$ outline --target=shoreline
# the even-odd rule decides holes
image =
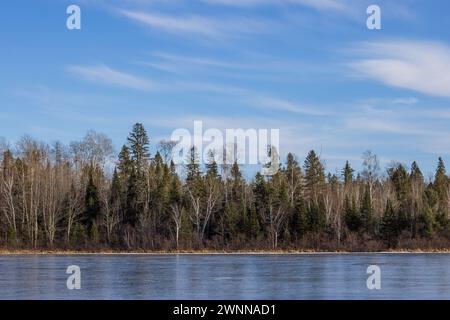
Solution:
[[[168,251],[129,251],[123,250],[119,251],[107,250],[68,250],[34,249],[0,249],[0,256],[11,255],[347,255],[370,254],[450,254],[450,248],[446,249],[437,249],[433,250],[427,249],[395,250],[379,251],[325,251],[303,250],[239,250],[235,251],[217,250],[190,250]]]

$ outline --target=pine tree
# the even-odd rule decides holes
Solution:
[[[259,211],[264,210],[264,209],[267,205],[268,199],[268,192],[267,188],[266,183],[263,176],[258,172],[255,177],[253,184],[253,191],[255,198],[255,204],[258,212]]]
[[[127,226],[135,227],[137,223],[138,219],[139,211],[139,202],[138,198],[139,190],[138,184],[139,186],[138,178],[136,174],[136,170],[133,168],[130,174],[127,185],[128,186],[126,194],[126,205],[125,216],[123,220],[124,225]]]
[[[342,175],[344,180],[344,185],[345,187],[349,187],[353,182],[353,175],[354,171],[351,167],[348,161],[346,161],[346,163],[342,171]]]
[[[215,154],[211,149],[208,154],[208,160],[206,164],[206,174],[207,178],[211,178],[215,179],[219,177],[218,168],[217,162],[216,162],[215,158]]]
[[[436,171],[434,185],[434,190],[436,191],[438,198],[438,210],[436,218],[440,228],[442,229],[446,227],[448,223],[448,218],[449,214],[448,207],[448,200],[449,196],[448,192],[449,188],[449,179],[446,174],[446,170],[443,159],[439,157],[438,165]]]
[[[115,201],[120,200],[121,196],[121,190],[122,182],[119,176],[117,169],[115,166],[111,182],[111,201]]]
[[[306,202],[302,199],[300,199],[296,206],[295,211],[293,216],[292,227],[292,233],[296,235],[297,239],[301,239],[310,229],[309,224],[309,220]]]
[[[260,226],[258,217],[257,212],[255,207],[253,207],[250,211],[250,216],[248,220],[248,225],[246,229],[247,231],[248,229],[247,237],[251,239],[257,239],[259,235],[260,231]]]
[[[351,201],[349,196],[345,197],[343,212],[344,212],[344,220],[348,229],[351,231],[355,232],[360,230],[363,224],[360,216],[359,211],[356,205],[356,201],[353,197]]]
[[[319,158],[316,154],[314,150],[311,150],[305,160],[304,166],[305,172],[305,184],[307,195],[310,200],[315,202],[315,205],[318,205],[319,196],[323,191],[325,184],[325,177],[324,168]]]
[[[84,224],[89,232],[94,224],[100,212],[100,205],[98,191],[96,185],[94,184],[93,177],[92,168],[89,172],[88,185],[87,183],[85,194],[85,205]]]
[[[159,152],[160,151],[157,151],[153,160],[153,165],[155,169],[155,175],[158,176],[162,175],[164,172],[164,162]]]
[[[134,126],[127,139],[128,143],[129,156],[131,163],[131,167],[128,174],[126,197],[126,216],[124,221],[127,226],[135,227],[140,217],[144,212],[146,198],[146,194],[148,189],[146,176],[148,167],[147,168],[150,155],[149,152],[149,139],[146,131],[144,127],[141,123],[136,123]],[[123,158],[125,164],[127,159],[125,149],[123,148],[124,153]]]
[[[190,184],[196,181],[198,181],[201,176],[199,161],[198,155],[196,150],[195,147],[192,147],[188,155],[187,163],[186,167],[187,171],[187,175],[186,180],[188,184]]]
[[[169,196],[169,200],[170,204],[178,204],[182,203],[182,184],[178,176],[173,174],[170,180]]]
[[[305,189],[308,201],[308,216],[309,220],[308,222],[310,230],[314,232],[320,232],[324,230],[326,226],[326,220],[325,205],[323,199],[323,194],[326,182],[325,179],[324,167],[316,153],[312,149],[309,153],[305,160],[304,166],[305,172]]]
[[[360,214],[361,218],[364,228],[365,231],[372,234],[374,221],[373,213],[373,209],[371,197],[369,188],[367,187],[364,193],[363,198],[361,202]]]
[[[325,205],[322,199],[317,204],[313,202],[309,203],[309,206],[307,210],[308,214],[308,226],[310,231],[314,233],[320,233],[326,230],[326,220]]]
[[[231,177],[234,182],[240,182],[242,178],[242,174],[241,174],[239,166],[237,162],[237,160],[235,160],[232,166],[231,171]]]
[[[408,198],[410,194],[411,190],[411,186],[409,176],[404,166],[400,164],[395,167],[388,170],[391,182],[392,182],[396,193],[397,199],[401,204],[409,200]]]
[[[288,191],[287,189],[289,200],[289,204],[291,208],[294,208],[296,204],[300,199],[302,191],[303,185],[303,179],[301,170],[297,161],[292,153],[289,153],[287,157],[287,162],[285,171],[285,175]]]
[[[129,148],[131,156],[131,159],[137,174],[141,175],[148,160],[150,156],[149,149],[149,139],[146,131],[144,127],[141,123],[136,123],[133,127],[132,131],[129,135],[128,140]]]
[[[411,166],[411,169],[410,176],[413,181],[416,181],[423,182],[423,175],[416,161],[414,161]]]
[[[446,174],[446,170],[443,159],[439,157],[438,164],[435,175],[434,188],[438,194],[439,200],[441,201],[445,201],[447,200],[448,186],[448,178]]]
[[[228,241],[236,237],[237,233],[238,233],[239,229],[243,229],[241,224],[240,226],[241,221],[239,213],[238,208],[236,208],[235,204],[231,203],[225,205],[223,217],[223,234],[225,241]]]
[[[381,221],[380,230],[381,235],[383,239],[388,245],[389,247],[393,247],[396,245],[400,231],[399,222],[398,217],[394,208],[391,200],[388,199],[385,211]]]
[[[118,156],[118,164],[117,168],[119,173],[120,173],[122,179],[126,181],[131,173],[132,167],[132,162],[130,158],[129,148],[125,145],[123,145],[121,150]]]
[[[422,231],[422,235],[427,238],[432,238],[434,234],[435,217],[434,216],[433,210],[430,208],[426,208],[423,213],[421,217],[422,223],[423,224]]]

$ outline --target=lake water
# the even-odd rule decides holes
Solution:
[[[0,256],[0,299],[225,299],[413,299],[450,299],[450,254],[314,254],[310,255],[4,255]],[[65,271],[69,265],[78,265],[81,270],[81,290],[68,290],[66,283],[68,275]],[[368,276],[367,271],[368,265],[378,265],[381,270],[381,290],[369,290],[366,283]]]

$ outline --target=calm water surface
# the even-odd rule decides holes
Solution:
[[[339,255],[319,254],[315,255],[78,255],[0,255],[0,299],[265,299],[450,299],[450,254],[351,254]],[[382,271],[381,290],[368,290],[366,285],[367,275],[366,271],[369,265],[378,265]],[[67,275],[66,268],[70,265],[78,265],[81,269],[81,290],[68,290],[66,286]]]

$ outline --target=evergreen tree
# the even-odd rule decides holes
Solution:
[[[325,205],[322,199],[317,204],[313,202],[310,203],[308,209],[307,208],[308,216],[308,223],[309,231],[313,232],[314,233],[320,233],[326,230],[326,220]]]
[[[170,204],[182,204],[183,199],[182,194],[182,184],[178,176],[173,174],[170,180],[169,196],[169,200]]]
[[[312,232],[320,232],[324,230],[326,226],[326,218],[325,205],[323,199],[323,193],[326,185],[324,169],[323,165],[314,150],[310,151],[305,160],[304,166],[305,172],[305,189],[308,201],[308,223],[309,227]]]
[[[250,211],[250,216],[248,220],[246,230],[248,231],[246,234],[248,238],[253,239],[257,239],[259,235],[260,231],[260,225],[256,209],[254,206]]]
[[[439,199],[440,202],[444,202],[447,200],[448,194],[448,178],[446,174],[446,170],[443,159],[439,157],[438,164],[435,175],[434,188],[436,191],[438,195]]]
[[[147,168],[150,155],[149,152],[149,139],[146,131],[144,127],[141,123],[136,123],[133,127],[127,139],[128,143],[129,157],[131,164],[129,171],[126,195],[126,216],[124,221],[127,226],[135,227],[146,206],[146,194],[148,189],[146,176],[148,167]],[[123,157],[125,165],[127,162],[127,157],[124,147],[123,149],[124,153]]]
[[[432,238],[434,234],[434,229],[435,221],[434,214],[431,208],[426,208],[424,212],[421,217],[422,223],[422,235],[427,238]]]
[[[94,224],[100,212],[100,204],[99,199],[98,190],[93,180],[92,168],[89,172],[88,185],[87,183],[85,194],[85,205],[84,224],[89,232]]]
[[[444,229],[448,223],[449,211],[448,206],[449,200],[449,196],[448,192],[449,188],[449,179],[446,174],[446,170],[443,159],[439,158],[438,164],[435,175],[434,188],[437,194],[438,200],[438,207],[437,212],[436,221],[439,225],[440,229]]]
[[[289,153],[287,157],[287,162],[285,172],[286,181],[288,190],[289,204],[291,208],[294,208],[296,204],[300,199],[303,187],[303,180],[302,173],[300,167],[293,154]]]
[[[346,163],[342,171],[342,175],[344,180],[344,185],[345,187],[349,187],[353,182],[353,175],[354,171],[351,167],[348,161],[346,161]]]
[[[150,156],[149,149],[149,139],[146,131],[144,127],[141,123],[136,123],[133,127],[132,131],[129,135],[128,140],[129,148],[131,156],[131,159],[137,174],[141,175],[148,160]]]
[[[165,165],[163,160],[159,152],[160,151],[157,151],[153,160],[153,164],[155,169],[155,174],[156,176],[160,176],[165,173],[164,172],[165,169],[164,168]]]
[[[410,176],[413,181],[418,181],[423,182],[423,175],[416,161],[414,161],[411,166],[411,169]]]
[[[319,196],[323,191],[325,184],[325,177],[324,168],[319,158],[316,154],[314,150],[311,150],[305,160],[304,166],[305,172],[305,186],[308,197],[311,201],[314,201],[316,206],[318,205]]]
[[[380,231],[382,238],[387,244],[390,248],[396,245],[400,231],[398,218],[395,210],[393,206],[392,201],[388,199],[386,207],[385,212],[382,218],[380,227]]]
[[[373,216],[373,208],[369,188],[367,187],[364,193],[363,198],[361,202],[360,214],[364,229],[366,232],[371,233],[373,232],[374,217]]]
[[[192,147],[189,152],[187,162],[188,160],[186,167],[187,171],[187,175],[186,180],[188,184],[190,184],[196,181],[198,181],[201,176],[199,161],[198,155],[196,150],[195,147]]]
[[[126,205],[125,216],[123,222],[125,226],[135,227],[138,221],[139,209],[139,181],[136,172],[135,167],[131,171],[129,178],[127,186],[128,186],[126,194]]]
[[[215,158],[215,154],[211,149],[208,154],[208,160],[206,164],[206,176],[209,178],[213,178],[215,179],[219,177],[218,168],[217,162],[216,162]]]
[[[240,183],[242,179],[242,175],[240,171],[239,164],[238,166],[237,160],[235,160],[232,166],[231,171],[231,177],[233,182]]]
[[[113,202],[117,201],[121,199],[122,182],[119,176],[117,169],[117,167],[115,167],[112,178],[111,185],[111,196],[110,201]]]
[[[121,150],[118,156],[118,163],[117,167],[118,171],[120,174],[122,179],[126,181],[131,173],[132,167],[132,162],[130,158],[129,148],[125,145],[123,145]]]
[[[397,199],[400,203],[405,203],[403,202],[410,200],[408,199],[411,190],[411,186],[409,176],[404,166],[400,164],[395,167],[388,170],[391,182],[392,182],[396,193]]]
[[[293,216],[292,225],[293,234],[295,234],[296,235],[298,239],[300,239],[310,230],[308,212],[306,202],[302,199],[300,199],[296,206],[295,211]]]
[[[354,198],[351,201],[349,196],[345,197],[343,212],[344,212],[344,220],[348,229],[351,231],[355,232],[360,230],[363,224],[361,217]]]

